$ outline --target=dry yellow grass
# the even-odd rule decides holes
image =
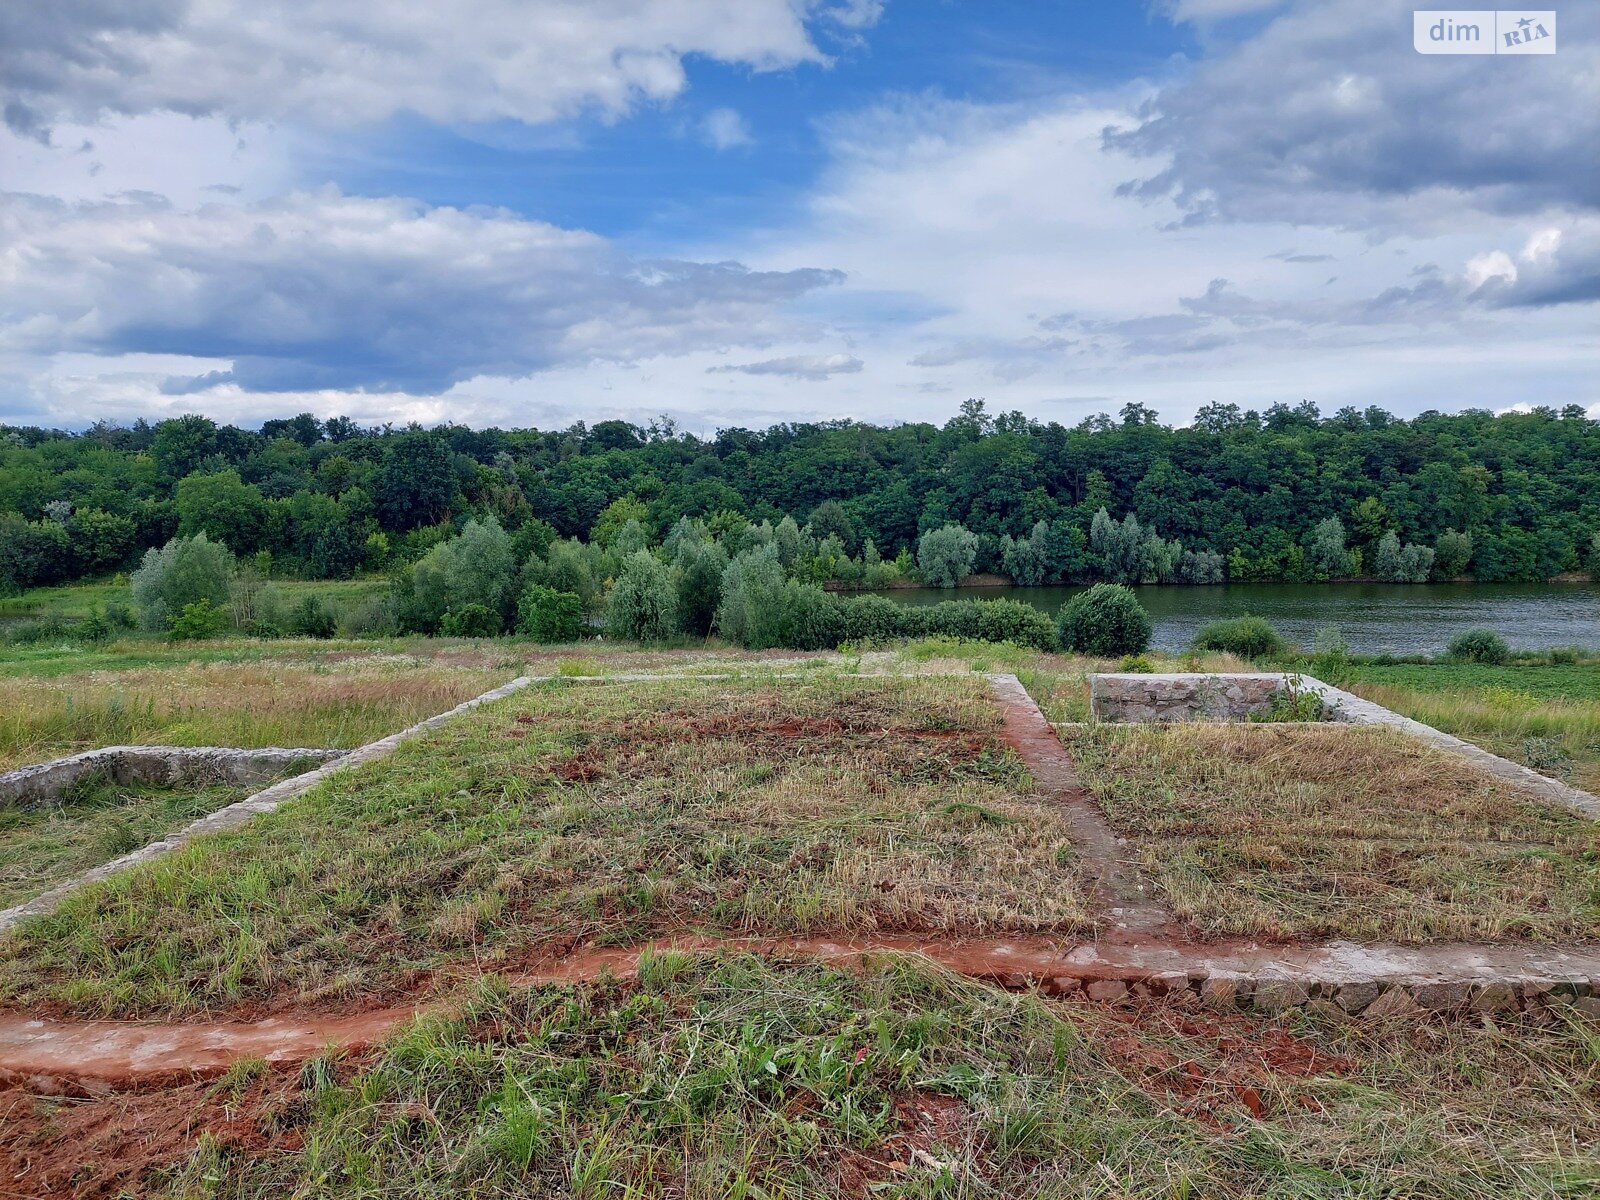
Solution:
[[[1411,941],[1482,939],[1580,940],[1600,934],[1600,879],[1595,864],[1600,835],[1595,824],[1535,800],[1457,758],[1386,729],[1195,724],[1166,727],[1103,726],[1065,732],[1064,737],[1113,825],[1136,843],[1141,861],[1156,877],[1175,911],[1207,935],[1334,936]]]
[[[218,662],[6,680],[0,700],[0,770],[82,750],[117,744],[350,747],[378,738],[505,682],[515,673],[502,667],[446,665],[399,655],[363,655],[340,661]]]

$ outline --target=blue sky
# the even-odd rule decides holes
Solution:
[[[809,419],[944,420],[965,397],[1067,423],[1138,400],[1180,423],[1210,400],[1383,406],[1393,411],[1579,404],[1600,414],[1600,169],[1600,5],[1560,10],[1558,53],[1536,58],[1418,56],[1411,47],[1411,8],[1385,0],[1161,0],[1107,4],[870,0],[461,0],[449,10],[378,0],[337,15],[310,0],[132,0],[113,6],[73,0],[0,17],[0,420],[68,426],[194,411],[248,423],[305,410],[360,419],[542,426],[666,413],[692,429]]]

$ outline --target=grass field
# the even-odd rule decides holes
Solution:
[[[1350,691],[1582,789],[1600,794],[1600,665],[1545,666],[1518,663],[1499,667],[1477,664],[1430,663],[1425,665],[1360,666]]]
[[[470,662],[454,665],[410,657],[365,653],[342,661],[319,649],[314,655],[297,656],[290,647],[280,647],[276,659],[206,661],[10,679],[0,691],[0,770],[81,750],[119,744],[353,747],[395,731],[507,681],[516,674],[516,664],[493,667]]]
[[[1034,797],[1022,763],[994,737],[999,717],[980,680],[833,678],[655,683],[627,685],[542,684],[403,747],[391,758],[334,780],[237,832],[205,840],[75,895],[54,915],[26,926],[0,949],[0,1003],[51,1002],[89,1013],[181,1013],[251,1001],[314,999],[385,992],[430,968],[592,938],[615,943],[698,929],[767,933],[892,930],[1075,932],[1090,920],[1064,816]]]
[[[0,909],[28,900],[74,874],[127,853],[249,794],[256,788],[219,786],[177,788],[119,787],[101,779],[84,779],[57,803],[38,807],[0,809]]]
[[[1248,935],[1280,938],[1327,936],[1407,941],[1497,939],[1582,940],[1600,933],[1600,826],[1539,803],[1465,762],[1387,729],[1197,724],[1164,727],[1106,725],[1063,732],[1063,738],[1114,827],[1131,838],[1177,913],[1207,935]]]
[[[999,992],[904,958],[887,957],[860,975],[811,966],[777,967],[743,955],[699,960],[668,954],[649,961],[637,982],[514,990],[487,981],[461,1016],[424,1018],[360,1061],[320,1060],[289,1071],[247,1063],[219,1082],[82,1102],[0,1091],[0,1151],[39,1195],[72,1176],[96,1193],[253,1200],[275,1197],[818,1197],[1282,1198],[1286,1200],[1580,1198],[1600,1189],[1600,1040],[1582,1026],[1511,1030],[1487,1021],[1333,1024],[1306,1017],[1291,1024],[1154,1009],[1128,1012]]]
[[[104,581],[29,589],[20,595],[0,597],[0,631],[8,623],[21,620],[52,617],[67,621],[85,620],[98,608],[117,603],[132,608],[132,590],[128,584]],[[386,578],[378,576],[351,580],[305,580],[275,579],[270,581],[289,601],[296,602],[311,594],[339,609],[383,592],[390,585]]]

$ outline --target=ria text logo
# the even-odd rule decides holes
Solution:
[[[1556,50],[1556,12],[1552,10],[1415,10],[1414,15],[1414,47],[1421,54],[1553,54]]]

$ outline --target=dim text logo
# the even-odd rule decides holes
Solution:
[[[1415,10],[1414,15],[1414,47],[1421,54],[1553,54],[1556,50],[1556,12],[1552,10]]]

